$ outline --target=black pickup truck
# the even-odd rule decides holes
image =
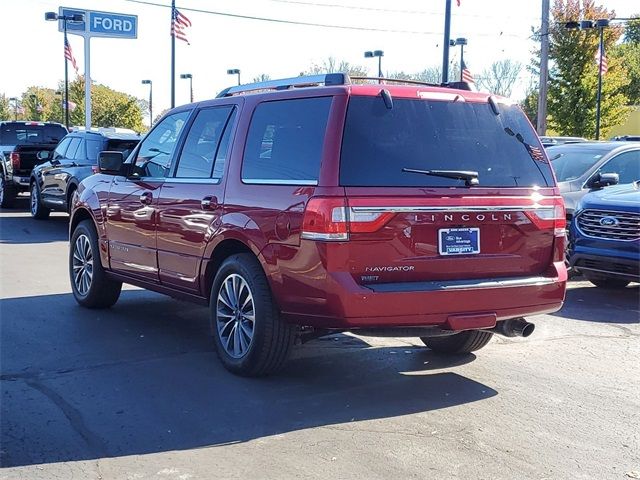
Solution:
[[[45,161],[49,158],[49,152],[53,151],[60,140],[68,133],[66,128],[59,123],[47,122],[15,121],[0,122],[0,206],[4,208],[12,207],[18,193],[29,191],[31,172],[36,165]]]

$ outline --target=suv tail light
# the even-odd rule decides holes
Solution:
[[[20,154],[17,152],[13,152],[10,154],[10,158],[13,170],[19,170],[21,165],[21,163]]]
[[[301,238],[310,240],[333,241],[348,241],[350,233],[369,233],[377,231],[382,227],[395,215],[391,212],[381,212],[359,211],[353,208],[349,208],[345,198],[338,198],[334,197],[328,198],[317,197],[309,200],[306,207],[303,221]]]
[[[543,207],[539,209],[525,212],[528,218],[540,229],[553,229],[554,235],[554,249],[553,262],[560,262],[564,260],[566,239],[566,229],[567,227],[566,212],[562,197],[554,197],[553,201],[553,205],[546,208]]]

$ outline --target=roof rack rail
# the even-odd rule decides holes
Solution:
[[[334,85],[347,85],[351,83],[349,76],[345,73],[327,73],[329,74],[307,75],[283,79],[273,80],[235,86],[223,90],[218,94],[216,98],[220,98],[246,92],[261,90],[285,90],[294,87],[302,87],[319,85],[323,84],[327,86]]]
[[[405,79],[378,77],[355,76],[351,76],[350,79],[353,80],[372,80],[390,82],[411,84],[429,86],[441,87],[442,84],[431,83],[413,80]]]

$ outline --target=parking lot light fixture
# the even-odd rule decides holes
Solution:
[[[382,78],[383,76],[381,66],[381,60],[384,55],[384,51],[380,50],[376,50],[372,51],[365,51],[364,53],[364,57],[367,58],[378,58],[378,78]],[[381,80],[379,80],[379,83],[381,83]]]
[[[228,69],[227,72],[227,74],[232,75],[237,75],[237,82],[239,86],[241,83],[241,79],[240,75],[241,73],[240,69]]]
[[[17,121],[18,100],[18,98],[16,97],[11,97],[7,100],[9,100],[9,102],[14,102],[14,106],[13,104],[14,110],[14,121]]]
[[[189,80],[190,88],[190,102],[192,103],[194,102],[193,89],[193,84],[192,82],[193,78],[192,74],[188,73],[184,74],[181,74],[180,77],[182,79],[187,79]]]
[[[146,79],[141,81],[142,84],[149,85],[149,111],[150,119],[149,123],[150,127],[151,128],[153,124],[152,95],[152,80],[148,79]]]

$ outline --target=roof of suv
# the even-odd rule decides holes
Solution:
[[[97,136],[102,137],[107,139],[126,140],[140,140],[141,137],[137,134],[131,133],[123,133],[108,131],[95,131],[77,131],[71,132],[68,136],[72,137],[83,136]]]
[[[487,93],[475,92],[471,91],[469,84],[462,82],[453,82],[446,84],[432,84],[410,80],[367,77],[351,77],[344,73],[329,73],[331,74],[312,75],[241,85],[227,88],[218,94],[217,98],[241,95],[273,95],[280,92],[304,91],[314,95],[320,91],[327,94],[346,92],[352,95],[373,96],[379,95],[382,89],[387,91],[392,97],[403,98],[419,98],[437,100],[480,102],[487,102],[491,97],[502,103],[511,101],[507,99]],[[374,81],[379,83],[352,83]]]

